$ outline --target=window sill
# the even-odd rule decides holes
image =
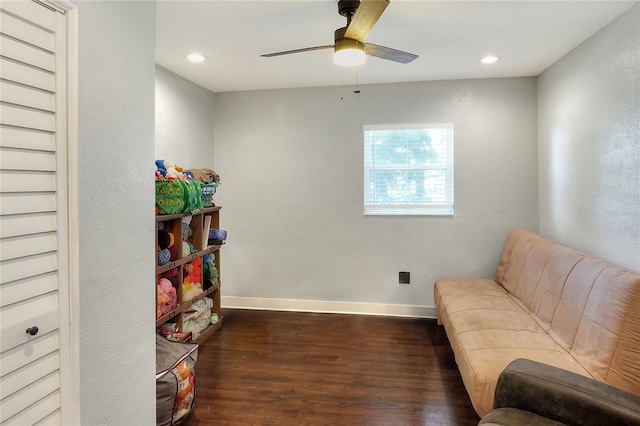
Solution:
[[[374,208],[364,208],[364,216],[446,216],[450,217],[454,216],[454,212],[453,208],[416,208],[412,209],[401,207],[402,208],[382,207],[378,207]]]

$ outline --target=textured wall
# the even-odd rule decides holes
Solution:
[[[363,86],[359,95],[352,94],[353,88],[345,88],[345,99],[340,101],[340,88],[316,88],[226,93],[216,94],[215,166],[223,181],[216,200],[223,205],[222,227],[229,231],[229,239],[222,255],[224,296],[297,299],[433,306],[433,281],[443,277],[493,277],[507,233],[515,226],[538,232],[536,133],[536,78],[507,79],[463,80]],[[454,122],[455,128],[455,217],[363,217],[363,151],[362,126],[366,124]],[[398,274],[402,270],[411,271],[412,285],[398,286]]]
[[[560,60],[541,75],[538,83],[540,228],[541,234],[640,272],[640,4],[637,4]]]
[[[83,425],[155,425],[155,343],[153,317],[154,309],[154,191],[153,182],[154,134],[155,2],[78,1],[79,43],[79,219],[80,257],[79,262],[80,414]]]
[[[156,78],[155,82],[156,94],[155,112],[156,116],[155,128],[156,132],[156,159],[169,159],[186,168],[213,168],[214,106],[214,93],[185,79],[178,75],[156,65]]]

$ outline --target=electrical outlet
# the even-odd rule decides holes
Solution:
[[[410,284],[410,272],[399,271],[399,284]]]

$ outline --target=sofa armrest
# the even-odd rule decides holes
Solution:
[[[573,425],[640,425],[640,397],[587,377],[555,367],[526,359],[517,359],[508,365],[498,378],[493,408],[509,407],[527,411],[558,422]]]

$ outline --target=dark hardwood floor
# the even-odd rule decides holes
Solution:
[[[196,408],[186,425],[476,425],[479,419],[472,407],[458,371],[444,329],[436,325],[436,320],[331,314],[238,310],[225,310],[223,328],[200,346],[196,372]]]

